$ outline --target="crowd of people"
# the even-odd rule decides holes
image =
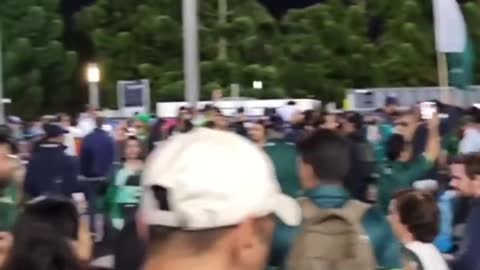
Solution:
[[[245,109],[239,108],[234,115],[228,116],[212,104],[200,109],[181,107],[176,119],[160,119],[141,113],[113,124],[98,111],[89,108],[77,120],[65,114],[42,117],[39,121],[27,123],[16,117],[9,117],[9,125],[0,127],[0,270],[167,269],[214,269],[263,270],[268,268],[299,270],[399,269],[424,270],[479,270],[480,222],[480,110],[474,107],[466,109],[435,102],[435,112],[426,117],[418,104],[408,108],[400,107],[395,97],[388,97],[383,108],[370,112],[310,110],[300,112],[293,101],[278,109],[266,108],[263,117],[251,117]]]

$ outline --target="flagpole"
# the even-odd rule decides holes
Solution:
[[[440,98],[443,103],[449,104],[450,102],[450,92],[448,76],[448,65],[447,58],[445,53],[439,52],[437,50],[437,63],[438,81],[440,88]]]

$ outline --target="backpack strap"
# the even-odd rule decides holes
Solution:
[[[422,263],[418,256],[411,250],[405,247],[402,248],[403,261],[404,265],[413,264],[416,266],[416,270],[424,270],[424,268]]]

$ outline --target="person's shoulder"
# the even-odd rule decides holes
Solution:
[[[365,213],[363,217],[362,221],[364,228],[367,232],[374,232],[382,234],[386,233],[390,233],[391,231],[390,225],[386,217],[383,212],[378,208],[377,207],[372,205]]]

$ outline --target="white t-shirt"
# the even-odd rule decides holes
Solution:
[[[429,243],[425,243],[414,241],[415,242],[408,243],[405,247],[414,253],[418,258],[423,266],[423,270],[450,270],[446,262],[439,251],[433,244]]]
[[[96,124],[95,119],[92,118],[84,114],[85,115],[81,115],[81,116],[79,119],[77,128],[79,129],[82,137],[84,137],[90,133],[96,128]]]
[[[281,116],[284,121],[289,122],[292,120],[293,116],[294,116],[300,111],[293,105],[287,105],[283,107],[282,107],[277,110],[278,114]]]
[[[467,154],[480,152],[480,132],[478,129],[474,128],[467,128],[464,133],[464,137],[463,138],[460,142],[459,148],[459,152],[462,154]]]

